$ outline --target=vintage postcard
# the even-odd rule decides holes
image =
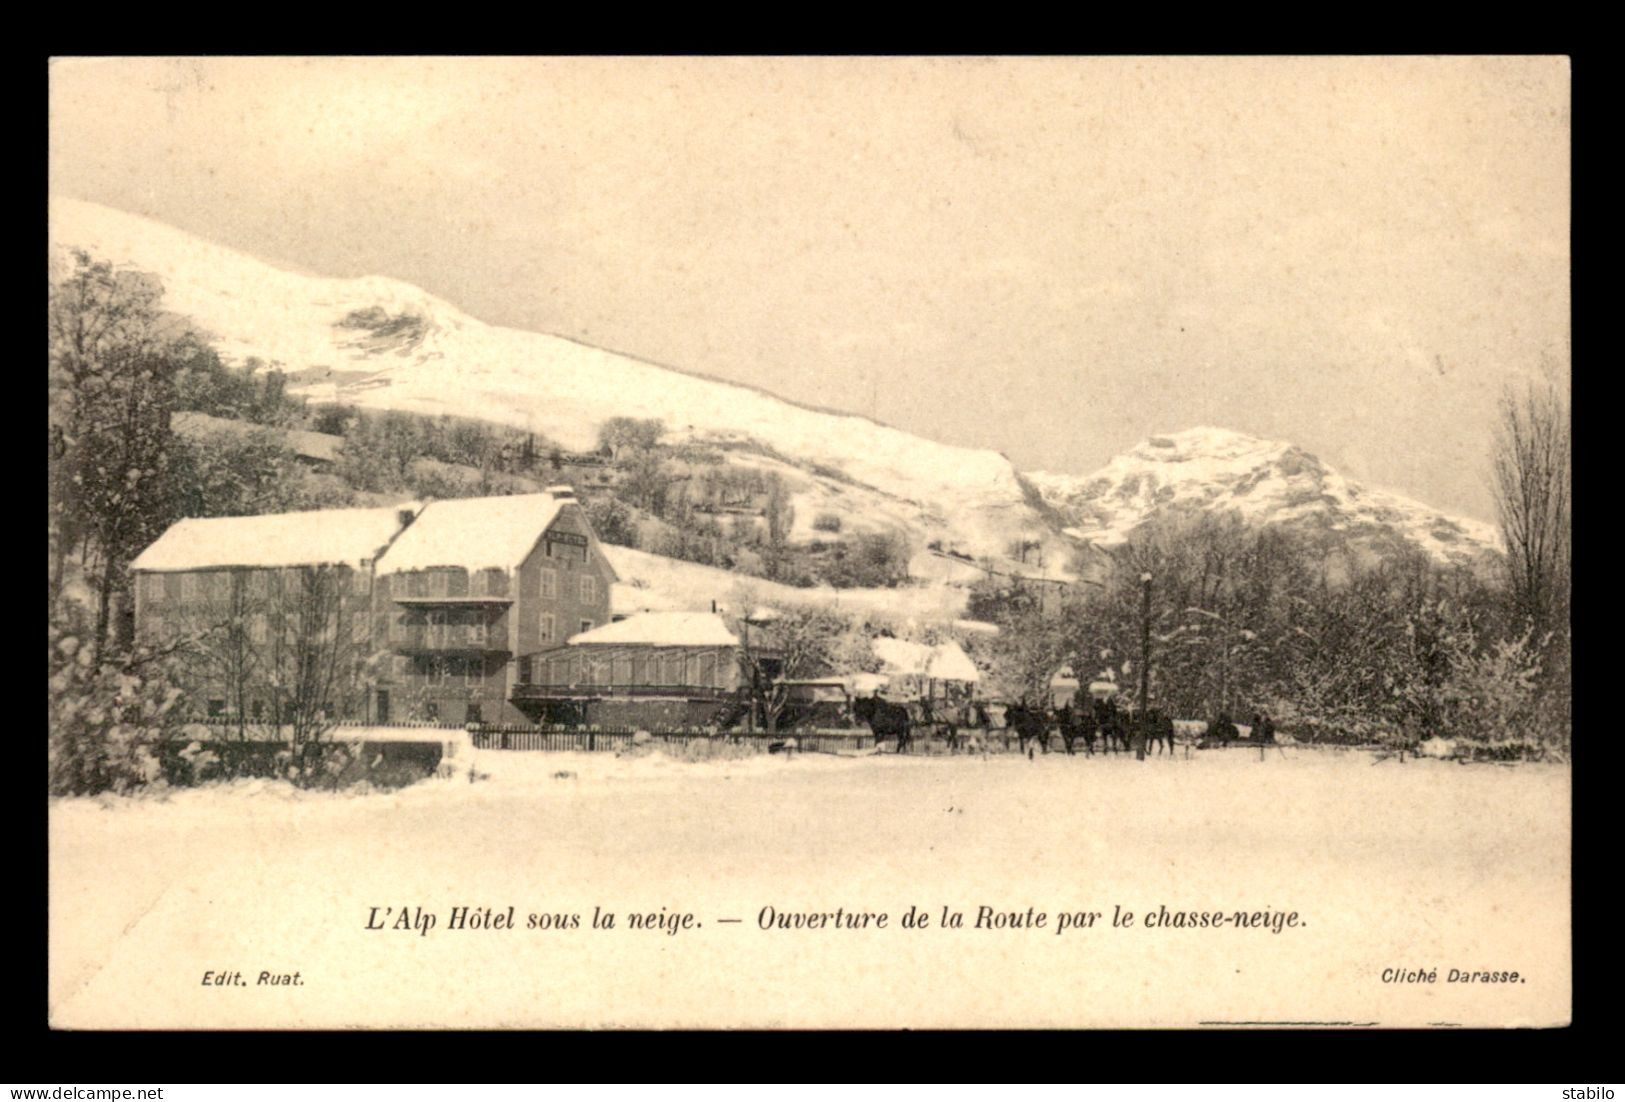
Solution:
[[[415,1028],[1556,1027],[1571,1021],[1569,62],[1564,58],[64,58],[49,66],[49,1022],[57,1029]]]

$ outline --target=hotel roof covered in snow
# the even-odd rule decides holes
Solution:
[[[279,568],[320,565],[345,565],[358,569],[378,556],[419,508],[416,502],[380,508],[322,510],[240,517],[190,518],[176,522],[130,564],[132,570],[162,572],[233,568]]]

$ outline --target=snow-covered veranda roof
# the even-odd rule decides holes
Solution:
[[[934,647],[923,644],[883,637],[873,640],[872,645],[875,654],[883,663],[887,672],[894,675],[928,677],[933,679],[975,683],[980,681],[980,673],[957,643],[947,642]]]
[[[889,678],[884,675],[867,673],[858,673],[849,676],[846,681],[853,695],[864,696],[877,692],[889,683]]]
[[[604,644],[670,646],[738,646],[739,640],[727,627],[719,615],[701,612],[648,612],[571,636],[568,640],[569,645]]]
[[[416,502],[380,508],[324,510],[242,517],[190,518],[178,521],[131,563],[133,570],[176,571],[237,567],[278,568],[317,565],[346,565],[356,568],[376,557],[401,528],[401,514],[417,512]]]
[[[547,493],[447,500],[431,502],[378,561],[378,574],[460,566],[471,572],[490,568],[516,570],[555,519],[564,501]]]

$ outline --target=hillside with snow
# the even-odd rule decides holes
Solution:
[[[1135,529],[1162,512],[1173,509],[1239,513],[1249,524],[1283,526],[1314,536],[1323,546],[1339,546],[1378,556],[1408,545],[1443,563],[1471,565],[1499,552],[1499,536],[1493,525],[1468,518],[1453,517],[1408,498],[1350,481],[1298,446],[1221,429],[1204,427],[1148,439],[1087,477],[1033,471],[1026,476],[1050,506],[1066,519],[1066,533],[1104,548],[1123,543]]]
[[[692,375],[551,335],[486,325],[416,286],[379,276],[337,280],[288,271],[156,222],[81,201],[55,197],[49,210],[53,253],[59,259],[73,248],[122,266],[154,273],[164,284],[166,309],[190,318],[211,337],[227,363],[257,358],[290,374],[294,393],[364,407],[477,418],[539,433],[572,450],[596,448],[600,424],[614,416],[663,419],[669,440],[742,445],[728,451],[729,462],[771,466],[789,475],[798,522],[791,538],[812,539],[811,521],[822,511],[841,515],[847,532],[891,527],[919,546],[934,540],[976,556],[1001,556],[1013,538],[1024,537],[1055,545],[1054,561],[1065,562],[1064,540],[1029,499],[1011,462],[997,452],[938,443],[853,415],[815,410],[745,387]]]
[[[289,373],[292,390],[316,401],[485,420],[541,434],[568,449],[593,449],[602,422],[618,416],[661,419],[671,443],[694,442],[718,449],[727,463],[776,475],[790,491],[795,516],[789,540],[803,544],[829,538],[814,522],[833,515],[843,536],[880,529],[904,534],[915,551],[909,573],[935,592],[919,598],[944,609],[963,608],[963,588],[984,575],[973,559],[1003,572],[1065,578],[1079,542],[1110,548],[1166,508],[1237,511],[1250,523],[1285,525],[1372,556],[1417,547],[1442,563],[1477,562],[1499,546],[1493,526],[1440,512],[1402,496],[1357,484],[1292,444],[1206,427],[1149,439],[1090,475],[1019,473],[1000,453],[935,442],[853,415],[815,409],[753,390],[545,334],[487,325],[414,285],[383,277],[336,279],[289,271],[153,221],[85,202],[55,197],[49,212],[54,263],[74,249],[160,278],[167,309],[194,320],[229,363],[255,358]],[[1020,563],[1007,557],[1018,540],[1035,544]]]

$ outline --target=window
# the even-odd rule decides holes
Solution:
[[[596,578],[589,574],[580,576],[580,598],[582,603],[589,604],[596,602]]]
[[[268,619],[264,613],[257,613],[250,619],[250,635],[251,641],[257,644],[265,644],[268,640]]]
[[[165,600],[178,601],[182,596],[182,577],[177,574],[166,574],[163,578]]]
[[[592,620],[582,619],[584,620],[579,621],[579,632],[585,632],[590,631],[594,626]]]
[[[354,594],[365,595],[369,589],[369,574],[363,570],[352,570],[351,575],[351,587]]]
[[[558,597],[558,571],[553,568],[543,568],[541,572],[541,594],[543,598],[554,599]]]
[[[518,679],[521,684],[529,684],[531,680],[532,659],[528,656],[523,656],[518,661]]]
[[[250,571],[248,590],[251,595],[264,596],[269,593],[269,574],[263,570]]]
[[[614,683],[622,686],[634,684],[632,661],[631,657],[619,657],[614,660]]]
[[[555,616],[551,613],[541,614],[540,621],[539,639],[543,642],[555,642]]]
[[[478,723],[482,722],[481,704],[476,701],[469,703],[467,707],[466,722],[471,723]]]

